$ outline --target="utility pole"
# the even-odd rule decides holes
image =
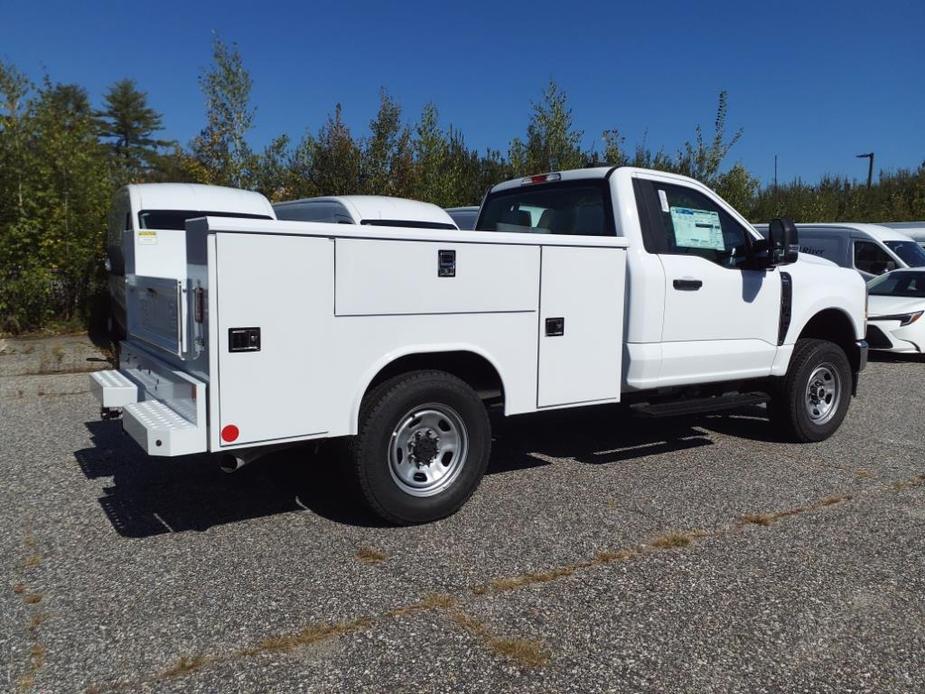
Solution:
[[[869,153],[856,155],[856,158],[868,158],[869,162],[867,181],[867,188],[870,189],[872,184],[872,177],[874,161],[874,152]]]
[[[778,156],[776,153],[774,156],[774,186],[776,192],[778,188]]]

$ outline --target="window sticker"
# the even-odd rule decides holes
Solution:
[[[148,245],[152,245],[157,244],[157,231],[144,230],[146,231],[138,231],[138,240],[139,244]]]
[[[725,246],[719,214],[713,211],[671,206],[670,212],[675,234],[676,246],[686,248],[724,250]]]
[[[666,192],[660,188],[658,191],[658,195],[660,202],[662,212],[669,213],[669,204],[667,198]]]

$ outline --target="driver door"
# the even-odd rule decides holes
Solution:
[[[781,294],[781,279],[777,271],[753,269],[750,249],[757,237],[737,219],[724,204],[701,189],[678,182],[644,178],[636,190],[642,194],[645,211],[642,220],[646,250],[657,255],[664,270],[665,296],[662,331],[662,360],[658,384],[665,386],[768,376],[777,350]]]

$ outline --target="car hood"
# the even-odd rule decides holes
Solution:
[[[869,297],[868,314],[872,320],[878,316],[902,314],[925,310],[925,299],[920,298],[916,298],[873,295]]]
[[[808,253],[800,252],[798,255],[798,263],[804,263],[837,267],[837,264],[825,258]]]

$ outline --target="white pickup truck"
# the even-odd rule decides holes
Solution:
[[[694,180],[666,173],[627,167],[566,171],[504,182],[488,190],[474,232],[209,217],[187,222],[188,273],[174,279],[128,276],[129,337],[122,345],[121,369],[90,376],[105,416],[122,415],[123,429],[152,456],[174,456],[212,451],[238,467],[271,447],[316,439],[349,437],[350,458],[369,506],[385,519],[400,524],[431,521],[456,511],[477,487],[488,463],[491,439],[487,405],[497,405],[506,415],[624,402],[651,416],[719,410],[767,401],[771,422],[768,435],[806,442],[824,440],[840,426],[866,361],[864,281],[853,271],[798,258],[795,226],[776,219],[767,241],[715,193]]]

